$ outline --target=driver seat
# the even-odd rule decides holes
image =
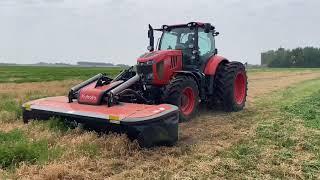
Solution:
[[[185,43],[177,44],[176,49],[178,49],[182,50],[182,54],[183,68],[185,70],[193,70],[197,69],[195,62],[192,62],[191,58],[193,54],[192,53],[192,49],[188,47],[191,45],[194,45],[194,34],[189,34],[188,37],[187,41]]]

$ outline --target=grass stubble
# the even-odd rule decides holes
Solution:
[[[313,94],[313,90],[317,85],[310,85],[313,81],[308,82],[300,86],[309,87],[298,92],[295,88],[285,90],[283,94],[277,93],[270,98],[268,93],[274,90],[278,90],[303,81],[320,77],[315,73],[305,73],[296,78],[297,72],[290,72],[290,76],[282,77],[272,76],[273,72],[267,72],[259,74],[253,74],[252,80],[249,81],[249,92],[253,93],[255,97],[249,97],[249,106],[243,112],[228,114],[220,112],[213,112],[203,111],[201,116],[188,123],[181,124],[180,133],[180,140],[175,147],[160,147],[152,149],[140,149],[136,142],[130,142],[125,135],[113,134],[100,136],[92,132],[86,132],[78,128],[69,130],[54,119],[48,122],[33,122],[25,126],[21,120],[20,104],[27,100],[42,97],[66,94],[69,87],[78,82],[73,80],[57,81],[39,83],[5,84],[0,84],[1,110],[0,133],[9,134],[17,131],[21,133],[21,138],[26,147],[38,147],[29,154],[40,154],[41,155],[18,161],[0,170],[3,177],[18,179],[118,179],[130,178],[135,179],[139,178],[148,179],[180,179],[238,178],[242,177],[253,178],[316,178],[318,174],[317,170],[319,163],[316,153],[319,147],[317,139],[319,134],[317,128],[309,128],[304,125],[303,118],[299,118],[283,108],[289,104],[299,103],[299,97],[306,97]],[[264,73],[268,73],[274,78],[268,79],[273,85],[271,89],[268,84],[257,82],[268,76]],[[260,92],[256,90],[265,87],[269,90]],[[37,142],[46,142],[41,146],[37,146]],[[291,96],[286,95],[292,90]]]

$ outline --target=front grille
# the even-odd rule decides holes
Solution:
[[[176,56],[171,56],[171,61],[170,68],[172,69],[176,67],[178,62],[178,57]]]
[[[139,64],[138,66],[137,64],[137,73],[140,74],[148,74],[152,73],[152,64],[148,65],[143,65]]]
[[[162,62],[158,62],[156,65],[156,68],[157,74],[159,78],[159,79],[163,79],[164,77],[164,61],[160,61]]]

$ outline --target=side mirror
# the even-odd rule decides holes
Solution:
[[[215,55],[218,54],[218,49],[216,47],[214,53]]]
[[[153,32],[149,29],[148,32],[148,38],[152,37]]]
[[[149,46],[147,48],[150,52],[154,50],[154,34],[152,26],[149,24],[148,36],[150,43],[149,41]]]

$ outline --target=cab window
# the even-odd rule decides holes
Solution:
[[[190,28],[182,27],[178,28],[175,28],[169,31],[164,31],[162,37],[160,41],[160,45],[159,49],[161,50],[174,49],[187,49],[188,45],[193,42],[191,40],[190,42],[190,37],[194,34],[193,30],[190,30]]]
[[[177,36],[173,34],[172,34],[169,32],[165,32],[163,35],[161,43],[161,50],[175,49],[177,42]]]
[[[213,54],[215,49],[214,44],[214,38],[212,34],[213,33],[205,33],[203,29],[201,29],[203,28],[199,29],[198,38],[198,44],[199,48],[200,56],[204,56]]]

